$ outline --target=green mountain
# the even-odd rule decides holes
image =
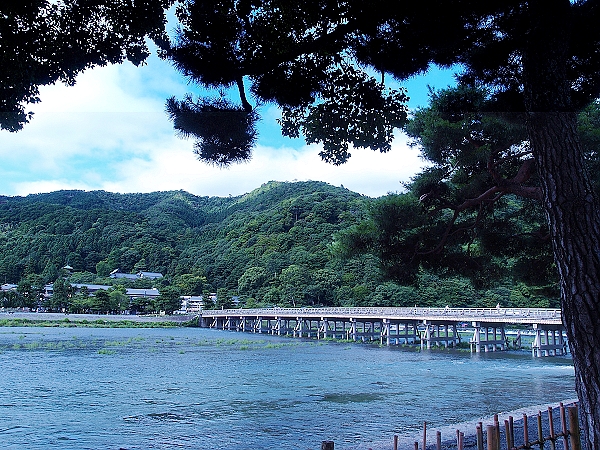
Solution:
[[[75,270],[74,281],[95,281],[116,269],[126,273],[144,270],[164,273],[167,282],[179,284],[184,294],[197,294],[204,290],[225,289],[229,292],[265,297],[281,303],[282,285],[272,280],[292,278],[284,287],[292,304],[333,302],[331,290],[324,295],[323,290],[341,282],[343,277],[357,280],[365,277],[346,263],[334,259],[328,249],[334,233],[353,224],[364,216],[366,206],[371,199],[345,189],[318,182],[281,183],[271,182],[243,196],[224,198],[195,196],[183,191],[142,194],[120,194],[105,192],[61,191],[24,197],[0,197],[0,275],[2,282],[16,283],[25,277],[37,275],[44,282],[54,282],[62,266],[69,265]],[[375,262],[371,261],[373,280],[380,280]],[[200,278],[204,281],[188,287],[190,277]],[[290,291],[290,283],[294,285],[295,292]]]
[[[369,223],[367,217],[381,201],[321,182],[270,182],[245,195],[234,197],[200,197],[181,191],[140,194],[119,194],[100,191],[62,191],[18,197],[0,197],[0,282],[39,288],[64,276],[63,267],[67,265],[75,269],[68,279],[69,283],[124,284],[128,287],[155,287],[188,296],[217,291],[220,306],[227,306],[228,299],[235,294],[246,306],[265,305],[292,306],[314,305],[345,306],[486,306],[557,306],[556,299],[511,278],[501,279],[492,286],[476,288],[470,279],[453,272],[420,270],[414,284],[407,286],[385,279],[378,256],[369,250],[348,255],[339,249],[345,233]],[[139,279],[135,281],[108,278],[109,273],[117,269],[127,274],[142,271],[161,272],[165,277],[158,280]]]

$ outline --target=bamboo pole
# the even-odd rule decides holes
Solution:
[[[553,416],[553,412],[552,407],[548,407],[548,414],[550,438],[550,450],[554,450],[556,449],[555,440],[556,438],[554,430]]]
[[[441,450],[441,431],[437,431],[436,436],[436,448],[437,450]]]
[[[500,426],[499,421],[498,414],[495,414],[494,417],[494,424],[496,431],[496,440],[498,448],[499,450],[500,442]],[[495,334],[495,330],[494,328],[494,332]]]
[[[523,414],[523,422],[524,444],[523,444],[525,448],[529,448],[529,438],[528,433],[529,435],[528,428],[528,418],[526,414]]]
[[[513,416],[509,416],[509,422],[510,430],[511,442],[513,446],[514,447],[515,447],[515,443],[514,426],[514,420]]]
[[[427,446],[427,422],[424,422],[423,425],[423,445],[422,449],[425,450],[426,450]]]
[[[398,450],[398,435],[394,435],[393,442],[393,450]]]
[[[510,424],[508,420],[506,420],[504,421],[505,427],[505,432],[507,445],[507,449],[510,450],[514,447],[514,445],[511,439],[510,426]]]
[[[494,425],[488,425],[486,429],[487,439],[487,450],[498,450],[498,446],[496,440],[497,434],[496,429]]]
[[[562,433],[564,445],[564,450],[569,450],[569,442],[567,437],[568,435],[567,429],[565,412],[565,408],[562,402],[561,402],[559,407],[561,420],[562,429]]]
[[[483,445],[483,436],[482,425],[483,424],[479,423],[476,428],[477,444],[477,450],[484,450]]]
[[[459,438],[458,450],[463,450],[464,448],[464,433],[460,431]]]
[[[569,429],[570,441],[572,450],[581,450],[581,443],[579,425],[578,413],[576,405],[568,407],[569,423]]]
[[[543,450],[544,442],[543,432],[542,419],[542,415],[541,411],[538,411],[537,419],[538,433],[538,442],[540,446],[540,450]]]

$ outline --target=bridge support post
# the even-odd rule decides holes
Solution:
[[[390,320],[385,318],[383,320],[382,318],[381,332],[380,343],[382,346],[385,339],[385,341],[387,346],[390,346]]]
[[[274,332],[276,332],[279,337],[281,334],[282,320],[280,317],[276,317],[275,319],[275,323]]]
[[[262,334],[262,319],[259,315],[259,317],[257,317],[255,322],[254,325],[254,332],[260,334]]]
[[[541,338],[541,330],[536,327],[537,324],[534,325],[535,331],[535,336],[534,340],[532,344],[532,356],[536,357],[540,357],[542,356],[542,352],[541,347],[542,347]]]
[[[473,337],[472,337],[470,342],[471,352],[473,352],[473,346],[475,349],[476,354],[481,352],[480,330],[481,326],[482,325],[478,322],[473,322],[472,325],[475,329]]]
[[[458,346],[460,343],[460,335],[458,334],[457,327],[456,323],[453,323],[452,325],[454,341],[454,347]]]
[[[368,324],[369,339],[372,343],[376,338],[376,322],[374,321],[370,321],[365,323],[366,324]]]
[[[417,322],[405,322],[403,325],[403,334],[399,337],[402,337],[405,345],[412,344],[416,344],[418,337],[418,326]]]
[[[352,318],[349,319],[350,323],[350,326],[349,335],[352,340],[355,341],[357,340],[357,331],[356,326],[357,328],[356,319]]]
[[[425,321],[425,329],[423,333],[422,332],[421,343],[421,349],[427,348],[425,349],[431,349],[431,325],[429,324]]]
[[[333,326],[332,333],[331,337],[334,339],[337,339],[338,325],[338,320],[334,319],[333,322]],[[343,325],[343,322],[342,323]]]
[[[470,341],[471,352],[473,352],[473,348],[475,348],[475,352],[479,353],[483,350],[484,352],[502,350],[506,350],[506,337],[503,323],[489,323],[483,324],[480,322],[471,322],[475,330],[473,336]],[[483,340],[482,337],[482,328],[485,330]],[[499,332],[501,336],[497,336]]]
[[[326,318],[321,318],[320,327],[317,335],[320,340],[322,334],[323,339],[327,339],[328,335],[328,319]]]

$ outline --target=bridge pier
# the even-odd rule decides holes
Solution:
[[[323,339],[327,339],[328,335],[328,326],[327,319],[325,318],[321,318],[321,319],[317,336],[318,339],[321,339],[321,335]]]
[[[460,338],[457,332],[456,323],[441,321],[432,321],[424,320],[425,329],[421,338],[421,348],[431,349],[432,345],[436,345],[439,346],[443,344],[445,348],[452,347],[456,347],[460,340]],[[452,336],[449,332],[452,327]]]
[[[412,340],[412,343],[416,342],[417,338],[416,333],[416,325],[413,329],[413,335],[408,335],[409,323],[402,323],[401,321],[387,318],[383,318],[380,324],[380,344],[383,345],[385,341],[386,346],[390,346],[393,342],[396,345],[400,345],[401,338],[404,338],[405,344]],[[401,325],[403,325],[404,335],[400,331]]]
[[[262,319],[260,316],[255,318],[253,325],[253,332],[255,333],[262,334]]]
[[[382,346],[384,342],[387,346],[404,344],[407,345],[416,343],[418,339],[418,323],[385,318],[381,321],[381,333],[380,342]]]
[[[347,333],[348,338],[353,340],[354,341],[358,340],[357,339],[357,326],[356,319],[352,318],[349,318],[350,328],[350,329]]]
[[[272,326],[271,325],[272,334],[275,334],[279,336],[287,336],[294,333],[296,327],[292,328],[290,325],[291,320],[289,318],[281,317],[276,317]]]
[[[493,323],[471,322],[475,330],[473,336],[470,341],[471,352],[476,351],[474,352],[479,353],[483,350],[484,352],[500,350],[507,350],[507,343],[504,324],[500,323]],[[483,329],[484,337],[482,338],[481,333]]]
[[[293,332],[293,337],[299,337],[301,338],[303,334],[303,328],[304,322],[301,318],[297,317],[296,319],[296,323]]]
[[[403,321],[398,321],[396,325],[396,345],[400,345],[402,343],[405,345],[411,344],[415,344],[419,338],[418,335],[418,322],[414,321],[408,322],[410,321],[401,322]],[[402,324],[402,334],[400,330]]]
[[[380,334],[380,345],[383,345],[385,340],[386,345],[390,347],[390,320],[386,318],[385,317],[382,321],[381,329]]]
[[[532,355],[536,357],[565,355],[567,352],[566,340],[564,339],[562,326],[533,324],[535,335],[534,341],[532,344]]]

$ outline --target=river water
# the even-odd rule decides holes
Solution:
[[[530,354],[501,352],[473,355],[467,352],[410,350],[369,345],[304,340],[194,328],[154,329],[44,328],[0,328],[0,449],[319,449],[322,440],[334,440],[336,449],[390,448],[394,433],[409,440],[419,435],[424,420],[431,427],[440,427],[532,405],[547,404],[575,397],[573,366],[568,358],[532,358]]]

